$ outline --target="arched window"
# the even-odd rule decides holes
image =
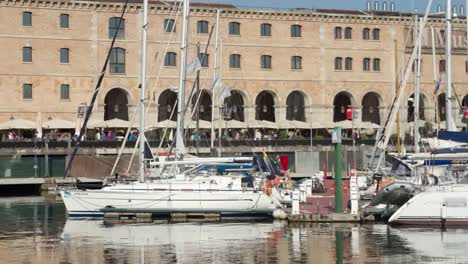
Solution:
[[[350,27],[346,27],[345,30],[344,35],[344,39],[352,39],[352,28]]]
[[[263,36],[271,36],[271,24],[265,23],[264,23],[260,25],[260,35]]]
[[[445,121],[446,119],[446,95],[447,94],[443,93],[439,95],[437,99],[438,109],[439,122],[440,121]]]
[[[172,32],[176,32],[176,28],[175,21],[174,19],[165,19],[164,22],[164,32],[168,32],[168,33]]]
[[[352,70],[352,65],[353,59],[349,57],[348,56],[345,60],[345,70],[349,70],[348,71]]]
[[[275,122],[275,101],[273,96],[270,92],[266,91],[263,91],[257,96],[256,101],[256,120],[264,120],[272,122]]]
[[[117,74],[121,74],[125,73],[125,49],[121,48],[112,48],[110,55],[109,62],[110,66],[109,71],[110,69],[110,73]]]
[[[176,55],[177,57],[176,53],[172,52],[167,52],[165,57],[164,64],[166,66],[176,66]]]
[[[208,22],[203,20],[201,20],[197,22],[197,33],[209,33],[208,30]]]
[[[374,58],[373,63],[373,71],[380,71],[380,64],[381,60],[378,58]]]
[[[238,22],[230,22],[229,25],[229,34],[232,35],[240,35],[240,23]]]
[[[380,38],[380,29],[376,28],[374,28],[373,31],[373,40],[379,40]]]
[[[379,113],[380,104],[379,95],[373,92],[369,92],[363,97],[362,102],[362,121],[365,122],[371,122],[376,124],[380,124],[380,111]]]
[[[407,121],[409,122],[413,122],[414,120],[415,111],[414,104],[414,94],[413,94],[409,97],[408,102]],[[423,100],[423,96],[420,96],[419,103],[419,119],[421,120],[425,120],[425,113],[424,111],[425,107],[424,105],[425,101]]]
[[[158,122],[169,120],[176,121],[177,117],[177,93],[168,89],[164,91],[163,91],[159,97],[158,102]]]
[[[347,92],[341,92],[336,95],[334,99],[333,104],[334,109],[333,122],[337,122],[342,121],[347,119],[346,115],[346,111],[348,107],[352,105],[352,95]]]
[[[291,25],[291,37],[301,37],[302,35],[301,29],[302,29],[301,25]]]
[[[288,95],[286,102],[287,106],[286,113],[286,119],[289,120],[295,120],[304,122],[306,121],[305,116],[305,104],[304,95],[298,91],[294,91]]]
[[[291,69],[302,69],[302,57],[298,56],[292,56],[291,59]]]
[[[335,39],[342,39],[342,28],[340,27],[335,27],[334,31],[334,35]]]
[[[368,28],[364,28],[363,31],[363,40],[369,40],[370,38],[370,29]]]
[[[261,68],[264,69],[271,69],[272,67],[272,56],[268,55],[262,55],[261,58]]]
[[[109,19],[109,38],[113,39],[112,38],[116,35],[116,38],[119,39],[123,39],[124,37],[124,31],[125,23],[125,19],[121,19],[120,17],[112,17],[110,18]]]
[[[107,93],[104,100],[105,105],[104,108],[104,120],[110,120],[115,118],[128,121],[129,120],[128,115],[128,101],[127,94],[124,89],[118,88],[114,88]]]
[[[231,54],[230,57],[230,68],[240,68],[241,66],[241,55],[239,54]]]
[[[335,70],[342,70],[342,60],[344,60],[340,57],[336,57],[335,60]]]
[[[212,105],[211,94],[205,90],[204,89],[197,92],[196,92],[192,98],[192,108],[195,109],[195,112],[200,120],[211,121],[212,113]]]
[[[224,120],[237,120],[243,122],[245,121],[244,112],[244,100],[240,92],[235,90],[232,90],[230,96],[224,99],[223,116]]]
[[[371,59],[369,58],[364,58],[363,61],[363,71],[370,71],[370,63]]]

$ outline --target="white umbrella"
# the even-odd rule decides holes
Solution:
[[[11,119],[3,123],[0,123],[0,130],[19,129],[35,129],[37,128],[37,124],[34,122],[28,120],[12,118]]]
[[[308,123],[296,120],[286,120],[280,124],[280,128],[287,129],[311,129],[311,125]]]
[[[42,123],[42,128],[51,129],[71,129],[75,128],[75,124],[72,122],[67,120],[59,119],[50,119]]]
[[[277,123],[271,122],[264,120],[256,120],[249,123],[248,128],[263,128],[278,129],[279,127],[279,125]]]
[[[157,128],[176,128],[177,124],[175,121],[169,120],[166,120],[162,121],[157,124]]]
[[[226,128],[247,128],[248,126],[248,124],[247,123],[236,120],[232,119],[234,120],[227,120],[229,121],[222,120],[221,122],[221,128],[225,129]],[[217,122],[215,122],[215,127],[217,128],[219,127],[219,123]]]
[[[120,119],[115,118],[113,119],[104,121],[104,126],[110,128],[127,128],[131,126],[131,123],[128,121]]]
[[[199,120],[198,123],[198,128],[204,129],[212,128],[211,127],[211,122],[203,120]],[[193,129],[197,128],[197,122],[196,120],[192,120],[188,121],[186,120],[185,124],[185,128],[192,129]]]

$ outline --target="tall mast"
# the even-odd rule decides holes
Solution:
[[[216,81],[217,75],[218,54],[218,41],[219,25],[220,11],[218,8],[217,12],[216,17],[215,42],[214,55],[213,78],[213,82]],[[215,132],[215,128],[214,124],[215,120],[215,115],[217,107],[215,96],[216,87],[215,87],[212,92],[212,107],[211,128],[211,150],[215,149],[214,148]]]
[[[419,132],[419,128],[420,106],[420,87],[421,67],[422,33],[423,35],[422,21],[422,17],[420,20],[416,15],[416,31],[418,36],[421,35],[421,37],[417,38],[419,42],[418,45],[417,55],[417,59],[415,65],[415,74],[416,76],[415,81],[414,102],[414,143],[415,153],[420,153],[419,140],[420,137]]]
[[[145,135],[144,137],[145,121],[144,117],[145,115],[145,104],[146,72],[146,50],[147,28],[147,18],[148,0],[143,1],[142,26],[141,52],[141,60],[140,93],[140,102],[139,137],[139,161],[140,159],[139,168],[139,180],[143,183],[145,175],[144,164],[144,157]]]
[[[452,29],[451,25],[452,15],[452,0],[447,0],[446,9],[446,64],[447,80],[446,103],[445,107],[446,115],[446,125],[447,131],[455,131],[454,125],[452,121],[453,116],[452,115]]]
[[[184,140],[183,142],[184,126],[185,92],[186,75],[187,37],[188,28],[189,6],[189,0],[183,0],[183,16],[182,35],[181,48],[180,65],[179,80],[178,103],[177,121],[176,140],[176,157],[179,161],[183,156],[185,151]]]

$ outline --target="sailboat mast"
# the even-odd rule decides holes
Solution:
[[[415,74],[416,76],[415,81],[414,102],[414,143],[415,153],[420,153],[419,141],[420,137],[419,132],[420,105],[420,87],[421,67],[422,33],[423,35],[422,21],[422,17],[420,20],[416,15],[416,31],[418,35],[421,35],[421,37],[417,38],[419,42],[418,44],[417,59],[415,65]]]
[[[187,44],[188,21],[189,15],[189,0],[183,0],[183,16],[182,35],[181,48],[180,65],[179,80],[178,103],[177,121],[176,140],[176,157],[179,161],[183,157],[185,150],[184,141],[183,139],[184,129],[185,89],[186,78]]]
[[[447,131],[455,131],[452,120],[453,116],[452,115],[452,28],[451,24],[452,16],[452,0],[447,0],[446,9],[446,60],[447,84],[446,99],[445,97],[446,103],[445,111],[446,113],[446,125]]]
[[[143,183],[145,175],[144,161],[144,157],[145,135],[144,137],[145,121],[144,117],[145,115],[145,107],[146,69],[146,59],[147,25],[147,20],[148,0],[143,1],[142,26],[141,51],[141,58],[140,93],[140,101],[139,134],[139,180]]]
[[[213,82],[215,82],[217,77],[218,53],[218,41],[219,25],[220,11],[218,8],[217,12],[216,17],[215,42],[214,55],[213,80]],[[213,105],[212,109],[211,126],[211,150],[215,149],[214,148],[215,132],[215,128],[214,124],[215,120],[215,115],[217,107],[215,94],[216,88],[212,90],[212,103]]]

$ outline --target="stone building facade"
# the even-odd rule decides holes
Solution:
[[[220,104],[229,106],[231,117],[251,125],[260,120],[273,121],[280,128],[290,120],[304,121],[311,127],[318,128],[335,121],[344,120],[346,107],[352,105],[361,108],[361,120],[380,123],[395,94],[396,79],[401,80],[403,67],[407,63],[412,45],[411,31],[413,16],[399,13],[378,13],[368,14],[357,11],[315,10],[295,10],[291,11],[239,9],[232,6],[193,4],[190,17],[188,62],[197,56],[196,45],[200,42],[200,49],[204,50],[218,9],[220,10],[219,37],[220,51],[217,55],[224,86],[231,89],[231,96]],[[97,124],[107,119],[117,118],[129,120],[138,104],[139,92],[141,21],[141,4],[130,3],[120,28],[117,23],[124,3],[97,1],[48,1],[0,0],[0,41],[2,48],[0,52],[0,87],[1,91],[0,122],[15,118],[39,122],[56,119],[79,124],[78,107],[88,105],[109,48],[112,34],[118,30],[118,36],[91,120]],[[174,105],[178,79],[181,31],[181,11],[177,14],[178,2],[173,4],[151,3],[149,14],[147,62],[147,97],[150,108],[148,116],[149,124],[153,126],[169,117]],[[435,108],[443,108],[443,99],[437,104],[439,94],[443,93],[445,85],[434,95],[435,81],[444,67],[444,50],[439,43],[436,49],[437,77],[433,73],[433,59],[430,40],[423,48],[421,90],[421,117],[429,122],[435,122]],[[466,44],[463,40],[454,50],[453,67],[454,88],[461,104],[468,105],[468,70]],[[209,88],[214,79],[214,34],[207,49],[208,58],[200,74],[200,88],[204,90],[201,98],[200,119],[210,119],[212,107]],[[460,36],[466,33],[466,23],[460,19],[454,19],[454,32]],[[412,100],[403,106],[402,121],[412,121]],[[444,19],[431,18],[430,23],[440,34],[444,27]],[[454,97],[454,118],[461,126],[460,107]],[[191,91],[195,78],[194,74],[188,76],[187,93]],[[413,85],[411,80],[405,98],[411,98]],[[170,32],[171,25],[175,25],[175,32]],[[435,39],[444,38],[443,32]]]

